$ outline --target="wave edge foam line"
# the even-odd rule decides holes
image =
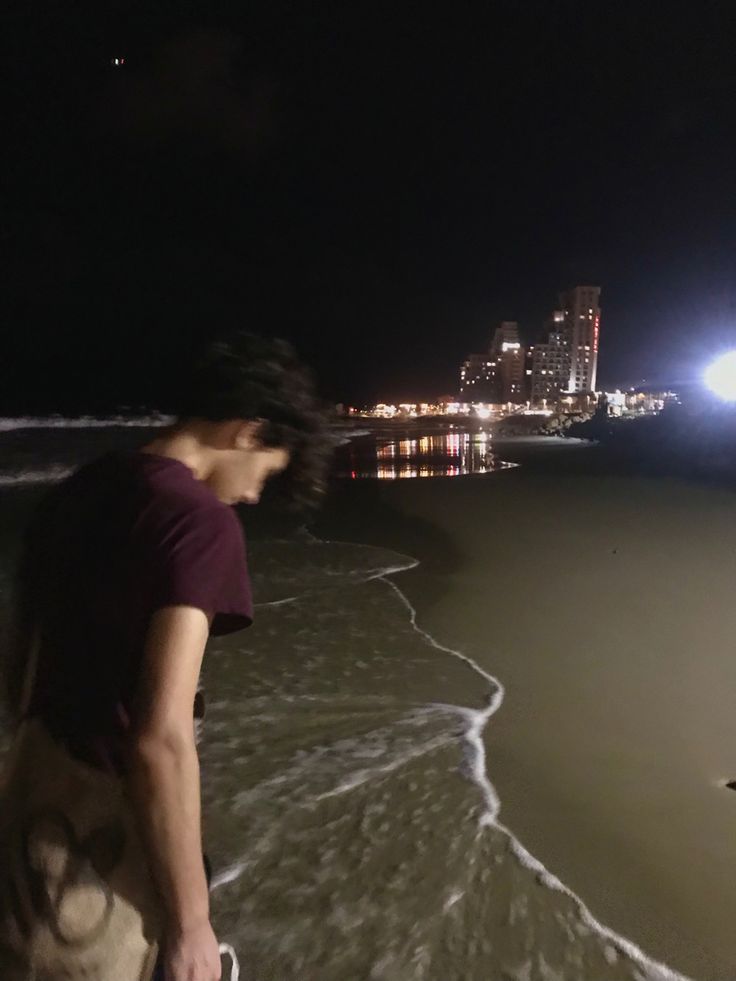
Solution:
[[[388,576],[416,568],[421,564],[419,559],[404,554],[406,565],[385,567],[382,571],[367,570],[373,574],[360,582],[380,580],[393,590],[409,613],[411,627],[432,647],[465,663],[492,687],[485,709],[480,710],[444,703],[434,703],[452,710],[468,720],[469,724],[463,736],[470,759],[469,771],[486,804],[486,810],[479,820],[479,831],[492,826],[508,839],[511,852],[523,867],[536,874],[539,882],[547,888],[564,895],[572,901],[583,923],[602,938],[608,941],[618,953],[628,957],[649,972],[649,977],[641,981],[693,981],[693,979],[647,956],[636,944],[602,924],[592,913],[582,899],[546,868],[498,818],[501,805],[499,796],[488,775],[485,748],[482,736],[488,722],[501,706],[505,693],[505,688],[499,679],[487,672],[470,656],[442,644],[417,624],[417,611],[403,592]],[[310,545],[324,544],[358,548],[373,548],[378,547],[362,543],[319,539],[304,525],[299,530]],[[295,601],[301,597],[296,596],[273,603],[265,603],[260,606],[273,606]]]
[[[498,820],[501,804],[499,796],[488,775],[483,733],[488,722],[501,706],[505,695],[505,688],[499,680],[479,666],[474,659],[462,652],[443,645],[417,624],[417,611],[403,592],[393,581],[382,575],[383,581],[395,592],[409,613],[411,626],[430,646],[465,663],[492,686],[485,709],[479,710],[443,703],[436,703],[457,711],[468,720],[469,724],[463,736],[468,751],[470,777],[479,789],[486,805],[486,810],[479,820],[479,831],[491,826],[507,837],[513,855],[523,866],[536,874],[540,884],[569,898],[573,903],[583,923],[613,946],[619,953],[629,957],[650,974],[649,981],[692,981],[694,980],[647,956],[636,944],[602,924],[593,914],[582,899],[532,855],[510,829]],[[419,566],[418,559],[410,568]]]

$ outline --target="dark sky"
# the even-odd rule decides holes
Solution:
[[[1,412],[48,407],[67,411],[143,401],[155,405],[193,339],[235,323],[291,338],[315,367],[325,394],[335,401],[430,396],[453,390],[461,357],[486,345],[495,321],[517,318],[527,338],[534,339],[559,290],[581,282],[603,286],[601,381],[609,385],[645,377],[685,378],[736,337],[736,5],[731,3],[599,4],[588,2],[428,3],[130,2],[11,2],[0,23],[14,104],[5,124],[10,140],[1,224],[5,249]]]

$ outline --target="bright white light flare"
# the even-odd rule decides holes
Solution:
[[[722,399],[728,401],[736,401],[736,351],[732,351],[721,356],[708,367],[704,374],[704,380],[709,389]]]

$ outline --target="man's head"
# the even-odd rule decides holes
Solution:
[[[288,343],[280,340],[269,340],[241,331],[208,344],[184,379],[177,409],[177,428],[190,430],[211,450],[211,467],[207,482],[222,500],[228,503],[257,503],[268,479],[283,473],[282,492],[295,503],[310,503],[323,491],[330,448],[325,425],[325,415],[317,400],[311,376]]]
[[[228,505],[257,503],[268,480],[287,471],[291,457],[291,450],[283,446],[264,446],[258,434],[264,422],[239,419],[223,421],[210,421],[197,418],[179,419],[168,433],[176,438],[179,447],[193,443],[197,446],[197,453],[184,461],[194,470],[197,477],[207,483],[219,499]],[[148,445],[154,449],[159,440]]]

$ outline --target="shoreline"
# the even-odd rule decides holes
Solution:
[[[727,695],[736,685],[736,666],[731,667],[730,639],[736,628],[725,569],[736,575],[736,504],[725,490],[675,480],[545,473],[523,468],[509,472],[504,481],[463,481],[393,482],[357,490],[353,506],[364,513],[370,506],[380,521],[375,543],[419,556],[423,565],[402,577],[402,588],[418,610],[420,624],[442,643],[466,652],[500,679],[510,693],[485,733],[491,776],[503,803],[502,819],[541,862],[580,896],[598,920],[639,945],[649,956],[701,981],[731,981],[736,950],[730,925],[736,912],[736,894],[727,875],[736,865],[736,845],[731,844],[735,804],[717,783],[736,769],[736,729]],[[693,672],[697,672],[699,726],[693,730]],[[696,655],[705,640],[714,655],[708,670]],[[708,582],[692,594],[687,567]],[[674,561],[677,601],[673,606],[671,580],[653,571],[671,572]],[[710,614],[709,639],[691,643]],[[349,507],[331,525],[350,526]],[[481,519],[490,543],[485,548],[477,526]],[[483,614],[493,618],[492,637]]]
[[[692,981],[692,979],[650,956],[631,939],[616,932],[597,919],[581,896],[577,894],[531,853],[510,827],[500,820],[503,803],[488,771],[486,747],[487,728],[496,714],[502,709],[506,694],[503,683],[484,669],[472,658],[458,650],[443,645],[417,623],[417,610],[400,588],[393,583],[393,576],[419,567],[418,559],[416,564],[400,569],[387,569],[380,578],[386,579],[400,597],[408,610],[412,628],[433,647],[464,662],[489,684],[490,691],[486,706],[480,709],[452,705],[465,719],[467,727],[462,738],[469,748],[466,759],[469,778],[475,783],[486,808],[479,819],[479,830],[492,827],[507,837],[511,851],[522,866],[536,875],[540,884],[552,893],[556,893],[572,901],[582,922],[603,940],[611,944],[611,953],[606,953],[606,959],[613,963],[620,957],[628,958],[647,972],[647,979],[663,981]]]

